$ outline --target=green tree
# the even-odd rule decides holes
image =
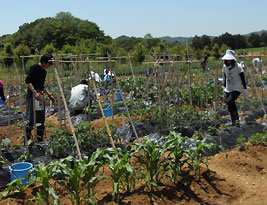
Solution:
[[[61,53],[66,54],[71,54],[72,52],[72,54],[76,53],[76,51],[75,47],[68,44],[66,44],[66,46],[65,44],[61,50]]]
[[[263,32],[261,35],[261,40],[264,46],[267,46],[267,32]]]
[[[28,48],[29,47],[23,44],[19,44],[15,49],[14,51],[16,59],[16,61],[20,66],[22,62],[20,56],[26,56],[30,55],[30,49]],[[24,58],[24,65],[25,65],[29,58]]]
[[[49,53],[52,54],[56,52],[56,48],[51,44],[47,44],[41,51],[41,54]]]
[[[212,50],[213,52],[213,56],[217,59],[219,59],[221,55],[220,53],[220,49],[218,44],[216,44],[218,43],[214,44]]]
[[[140,63],[144,61],[146,52],[147,52],[145,47],[142,43],[138,43],[135,47],[134,51],[133,52],[133,60],[136,62]]]
[[[202,49],[204,48],[202,40],[199,36],[196,35],[192,40],[192,44],[191,45],[195,50]]]
[[[14,62],[14,58],[13,60],[14,54],[13,47],[11,43],[6,43],[4,46],[2,51],[1,54],[4,58],[3,60],[5,67],[10,67]]]
[[[222,55],[227,51],[225,50],[229,49],[229,46],[225,45],[227,44],[222,44],[220,50],[220,54]]]
[[[260,35],[254,33],[250,35],[248,39],[248,41],[250,44],[250,46],[254,48],[255,47],[259,47],[261,43],[261,39]]]

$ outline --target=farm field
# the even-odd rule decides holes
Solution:
[[[265,63],[262,69],[266,74],[250,74],[254,69],[246,58],[248,67],[247,77],[249,89],[249,100],[240,95],[238,102],[240,118],[240,126],[230,126],[229,121],[229,114],[223,101],[220,65],[214,61],[209,71],[203,73],[199,68],[199,62],[188,64],[187,63],[170,65],[167,60],[164,75],[156,64],[154,70],[157,75],[145,76],[146,66],[120,68],[120,64],[113,67],[118,74],[118,78],[113,80],[111,84],[96,84],[96,89],[91,80],[88,89],[98,96],[93,99],[92,108],[86,107],[82,113],[82,120],[75,121],[78,115],[71,115],[75,129],[73,134],[66,116],[62,96],[58,100],[53,112],[47,111],[45,143],[30,148],[32,156],[26,154],[27,146],[23,146],[24,123],[20,118],[25,109],[23,102],[17,103],[25,94],[25,89],[18,78],[7,81],[10,96],[9,105],[12,112],[19,119],[0,127],[1,139],[10,139],[8,146],[2,141],[2,153],[13,163],[19,159],[13,154],[23,152],[24,161],[32,161],[36,168],[33,180],[24,190],[18,183],[15,187],[16,191],[10,191],[7,196],[0,199],[0,204],[52,203],[61,204],[130,204],[267,204],[267,197],[265,193],[267,186],[267,155],[266,108],[267,104],[265,80],[267,80]],[[87,75],[88,68],[82,64],[65,66],[63,62],[59,67],[60,79],[65,97],[68,102],[71,88]],[[54,95],[60,96],[59,85],[52,70],[48,74],[48,87]],[[114,116],[106,117],[106,124],[100,111],[110,106],[113,107]],[[124,101],[117,101],[111,93],[122,89]],[[78,160],[79,154],[73,140],[75,133],[84,160]],[[101,73],[104,65],[93,66]],[[1,106],[2,111],[7,115],[9,111]],[[50,103],[46,101],[47,108],[51,109]],[[111,147],[114,142],[117,148]],[[4,164],[4,170],[8,165]],[[110,133],[107,129],[108,124]]]

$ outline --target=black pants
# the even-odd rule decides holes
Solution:
[[[239,116],[237,110],[236,104],[235,102],[237,98],[238,98],[241,93],[237,91],[233,91],[229,93],[226,93],[226,97],[225,101],[228,106],[228,111],[230,112],[232,123],[235,124],[235,122],[239,120]]]
[[[34,124],[33,104],[33,98],[27,98],[26,111],[26,133],[28,141],[30,138],[31,140],[31,132],[33,128]],[[37,126],[37,140],[39,141],[43,141],[43,137],[45,130],[44,124],[45,120],[45,107],[44,110],[36,111],[35,110],[36,116],[36,123],[40,124],[41,125]]]

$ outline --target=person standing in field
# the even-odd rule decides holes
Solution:
[[[4,85],[1,79],[0,81],[0,96],[4,104],[7,105],[6,100],[6,98],[4,94]]]
[[[207,69],[207,63],[209,55],[210,54],[208,54],[204,56],[201,61],[201,67],[204,73]]]
[[[26,133],[28,141],[31,137],[31,132],[33,128],[34,124],[34,111],[35,109],[36,119],[36,123],[40,123],[40,126],[37,126],[37,140],[38,142],[43,141],[43,137],[45,129],[44,125],[45,119],[45,106],[43,94],[45,93],[50,99],[54,103],[55,99],[46,89],[44,86],[46,76],[47,72],[46,71],[52,64],[53,63],[49,61],[54,57],[50,54],[46,54],[42,56],[39,64],[35,64],[31,66],[27,76],[25,80],[25,82],[28,86],[27,92],[26,113]]]
[[[232,124],[232,125],[236,125],[239,121],[239,117],[235,101],[239,96],[241,93],[243,88],[243,90],[244,96],[247,97],[248,93],[245,80],[244,71],[241,65],[236,62],[235,52],[232,50],[226,50],[226,54],[222,57],[223,62],[223,66],[222,71],[224,75],[224,90],[223,88],[225,102],[228,106],[228,110],[230,113]]]

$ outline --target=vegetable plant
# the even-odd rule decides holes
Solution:
[[[116,197],[116,200],[119,204],[120,194],[120,189],[126,187],[128,193],[132,189],[130,188],[134,188],[135,184],[135,170],[131,165],[130,160],[132,156],[132,154],[127,151],[120,148],[109,148],[105,150],[110,153],[103,156],[107,159],[107,163],[109,167],[112,172],[110,176],[107,177],[112,181],[113,185],[112,199],[113,201]]]
[[[180,133],[170,132],[168,136],[163,137],[164,143],[164,147],[168,152],[167,160],[168,166],[168,170],[170,177],[173,182],[176,182],[177,179],[180,175],[182,170],[182,168],[188,161],[188,159],[184,157],[185,155],[188,151],[188,149],[185,149],[185,143],[188,138],[187,137],[183,137]]]
[[[166,170],[164,167],[164,161],[165,163],[164,155],[165,151],[166,151],[164,147],[161,147],[154,142],[152,141],[148,138],[145,138],[141,143],[137,143],[135,148],[134,148],[136,153],[140,153],[135,155],[137,159],[137,164],[138,162],[141,166],[141,171],[140,169],[142,179],[146,182],[146,186],[149,188],[151,192],[153,192],[155,187],[159,184],[161,177],[160,173],[165,174],[166,174]]]

